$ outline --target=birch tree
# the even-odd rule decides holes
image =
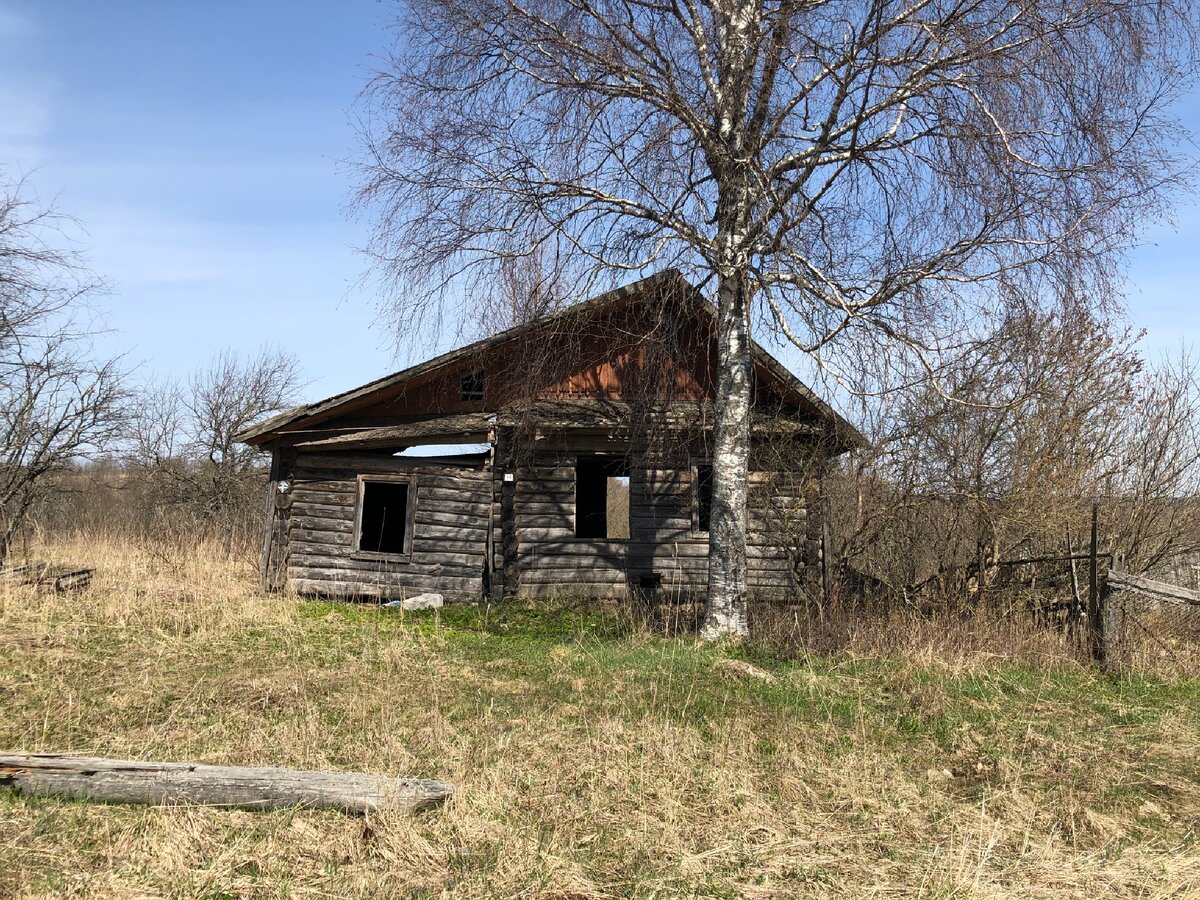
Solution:
[[[708,592],[704,637],[746,633],[746,491],[751,393],[750,331],[790,343],[837,377],[853,378],[846,361],[900,352],[932,373],[945,352],[971,339],[972,324],[1001,307],[1107,295],[1118,253],[1135,238],[1137,223],[1160,212],[1174,183],[1177,126],[1166,114],[1193,71],[1194,9],[1186,0],[424,0],[400,8],[393,47],[363,96],[364,150],[358,201],[375,222],[370,250],[397,322],[405,325],[484,286],[506,263],[552,245],[572,260],[575,294],[665,266],[676,266],[716,302],[718,354]]]

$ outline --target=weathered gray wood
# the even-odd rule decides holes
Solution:
[[[289,547],[293,548],[305,544],[317,544],[343,548],[348,551],[353,547],[353,540],[352,527],[348,532],[325,531],[310,530],[303,526],[304,520],[293,519],[289,531]]]
[[[431,466],[419,457],[397,457],[388,455],[340,454],[302,454],[297,457],[297,474],[346,472],[355,473],[406,473],[425,474],[435,478],[443,478],[449,481],[457,477],[478,479],[483,473],[481,464],[476,463],[459,465],[443,462]]]
[[[354,533],[354,521],[352,517],[335,518],[326,516],[304,515],[293,509],[292,514],[292,520],[304,530],[349,533]]]
[[[289,561],[289,572],[293,577],[308,578],[333,577],[343,575],[349,578],[386,583],[403,583],[415,577],[477,577],[482,570],[483,557],[436,557],[430,560],[418,562],[409,561],[401,565],[373,564],[369,561],[334,557],[329,555],[310,552],[294,552]]]
[[[449,513],[475,516],[482,520],[486,520],[488,505],[486,495],[482,493],[469,493],[461,491],[453,494],[446,492],[418,490],[418,507],[433,508]]]
[[[397,599],[401,594],[408,595],[430,591],[435,587],[442,593],[453,596],[474,597],[480,596],[482,591],[482,578],[469,579],[437,576],[422,579],[412,578],[402,584],[380,584],[362,581],[346,580],[289,578],[288,584],[291,589],[303,595],[316,595],[345,598],[368,597],[384,600]]]
[[[483,529],[486,533],[488,525],[488,517],[486,512],[479,514],[457,513],[444,511],[440,502],[435,508],[432,504],[418,505],[416,520],[417,525],[426,524],[440,526],[461,528],[469,530]]]
[[[530,527],[559,528],[573,531],[573,516],[564,512],[531,514],[522,510],[518,515],[517,524],[519,528]]]
[[[414,543],[428,547],[445,544],[448,549],[458,549],[465,545],[479,544],[481,554],[483,550],[483,544],[486,538],[486,519],[469,525],[442,525],[426,521],[420,522],[414,533]]]
[[[320,502],[354,505],[356,502],[357,484],[356,480],[337,478],[305,478],[299,473],[293,483],[293,492],[297,498],[302,496],[306,498],[311,497],[322,496]]]
[[[1159,601],[1183,605],[1200,606],[1200,592],[1176,586],[1172,584],[1113,570],[1108,573],[1107,584],[1110,589],[1136,591],[1150,596]]]
[[[284,768],[214,766],[190,763],[151,762],[46,754],[0,753],[0,787],[9,787],[23,795],[64,797],[122,803],[148,804],[179,803],[259,809],[302,807],[335,809],[352,813],[390,811],[411,812],[442,803],[454,793],[452,785],[431,779],[393,778],[356,773],[309,771]]]
[[[553,501],[543,500],[531,500],[524,498],[519,501],[513,500],[513,506],[516,516],[521,517],[527,514],[540,515],[562,515],[573,517],[575,513],[574,497],[562,500]]]
[[[315,516],[342,519],[348,518],[353,519],[355,502],[353,497],[347,497],[346,502],[326,502],[328,498],[325,494],[315,498],[311,493],[292,490],[290,509],[293,515],[311,515]]]
[[[290,558],[290,570],[295,571],[301,567],[306,566],[334,571],[345,571],[367,576],[435,575],[441,572],[451,573],[455,570],[460,570],[465,574],[475,575],[481,572],[484,561],[482,547],[478,554],[424,553],[394,560],[359,558],[349,554],[341,555],[326,548],[305,545],[294,548]]]
[[[326,506],[336,506],[339,510],[354,505],[357,499],[354,494],[358,489],[354,481],[296,481],[292,486],[292,504],[305,503],[314,503]]]

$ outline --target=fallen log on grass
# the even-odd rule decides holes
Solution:
[[[0,567],[0,581],[35,586],[40,590],[51,590],[61,593],[69,591],[81,590],[89,586],[94,570],[90,568],[56,565],[46,562],[36,562],[8,567]]]
[[[262,768],[134,761],[49,754],[0,754],[0,788],[9,787],[24,795],[55,796],[120,803],[151,804],[178,802],[212,806],[227,806],[260,810],[292,807],[329,808],[351,813],[412,812],[441,803],[453,794],[453,786],[433,779],[393,778],[357,773],[310,771],[271,767]]]

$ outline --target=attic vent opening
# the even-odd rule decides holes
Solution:
[[[594,457],[579,457],[576,462],[576,537],[613,540],[624,540],[630,537],[630,483],[628,466],[624,458]]]
[[[460,377],[460,399],[465,402],[483,401],[486,387],[485,373],[481,368],[463,373]]]
[[[360,502],[356,547],[359,552],[376,554],[403,555],[409,553],[411,542],[410,484],[406,481],[362,479],[360,483]]]

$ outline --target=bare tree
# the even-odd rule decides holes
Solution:
[[[237,442],[234,436],[262,418],[293,405],[301,385],[299,365],[293,355],[265,347],[252,357],[244,358],[229,350],[221,353],[182,384],[170,380],[150,385],[142,391],[133,431],[133,459],[150,474],[159,501],[177,510],[190,510],[205,527],[221,528],[229,536],[240,517],[257,515],[263,478],[261,450]]]
[[[511,327],[524,324],[558,309],[570,293],[564,284],[564,274],[546,249],[539,248],[529,255],[504,260],[499,267],[495,282],[482,295],[473,310],[472,321],[482,337],[487,337]]]
[[[1136,383],[1127,406],[1104,423],[1114,433],[1114,454],[1098,480],[1097,493],[1111,506],[1109,529],[1113,547],[1123,554],[1125,565],[1135,572],[1161,572],[1169,577],[1180,560],[1200,553],[1200,381],[1195,354],[1182,349],[1178,355],[1148,369]]]
[[[1177,169],[1172,153],[1175,126],[1163,112],[1192,76],[1196,9],[1181,0],[432,0],[403,7],[395,48],[365,94],[364,130],[367,153],[358,200],[377,220],[371,252],[393,287],[392,306],[403,324],[457,294],[448,287],[485,283],[508,261],[553,244],[569,250],[579,295],[593,290],[595,279],[674,264],[716,296],[718,353],[706,638],[744,634],[746,488],[751,392],[750,323],[757,321],[842,377],[864,342],[883,352],[905,351],[929,369],[986,314],[1056,296],[1101,297],[1139,219],[1158,212]]]
[[[85,303],[101,284],[83,268],[77,254],[50,244],[63,219],[23,199],[21,182],[0,181],[0,565],[8,557],[13,541],[33,506],[54,489],[55,477],[88,452],[103,448],[118,438],[125,414],[123,375],[117,360],[97,361],[92,356],[92,330]]]

